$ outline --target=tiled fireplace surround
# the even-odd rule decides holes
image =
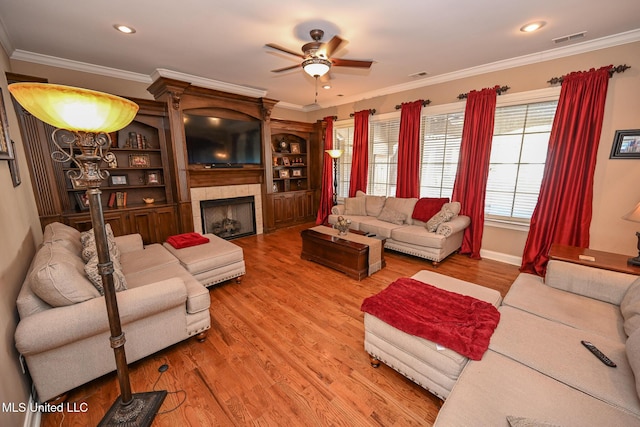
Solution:
[[[239,197],[254,196],[256,223],[256,234],[263,234],[262,200],[261,195],[261,188],[260,184],[244,184],[240,185],[218,186],[190,188],[194,230],[195,232],[202,233],[202,220],[200,206],[200,201],[224,199]]]

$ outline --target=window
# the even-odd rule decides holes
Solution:
[[[530,219],[536,204],[545,165],[548,142],[557,104],[557,101],[545,102],[496,108],[489,173],[485,203],[485,214],[490,217],[511,218],[518,220],[526,220]]]
[[[338,161],[338,170],[337,179],[338,183],[337,192],[337,197],[348,197],[351,167],[352,163],[354,127],[352,122],[349,124],[334,124],[334,147],[343,150],[343,154]]]
[[[372,121],[370,124],[370,146],[369,165],[368,194],[380,196],[395,196],[398,164],[398,146],[400,118]]]

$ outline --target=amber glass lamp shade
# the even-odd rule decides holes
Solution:
[[[96,132],[112,132],[122,129],[132,121],[138,110],[138,105],[131,101],[114,95],[96,91],[68,86],[44,83],[15,83],[8,86],[9,90],[23,108],[39,119],[57,128],[73,131]]]

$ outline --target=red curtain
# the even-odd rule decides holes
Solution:
[[[522,259],[521,271],[545,276],[548,258],[548,252],[552,243],[557,243],[582,247],[589,247],[589,230],[592,214],[593,178],[602,126],[609,76],[610,66],[586,72],[574,72],[564,77],[557,109],[550,137],[544,173],[537,204],[531,219],[530,228]]]
[[[464,231],[462,246],[460,252],[464,254],[469,254],[471,258],[480,259],[480,251],[482,240],[484,221],[485,194],[489,170],[489,164],[494,125],[494,119],[498,86],[477,91],[471,91],[468,95],[467,99],[458,165],[453,191],[452,201],[457,201],[461,203],[461,214],[471,217],[471,225]]]
[[[331,211],[333,204],[333,174],[332,170],[333,166],[332,159],[325,151],[323,153],[323,164],[321,189],[320,204],[316,220],[316,224],[323,224],[327,219]],[[333,128],[334,116],[328,116],[323,119],[326,124],[324,139],[324,150],[333,150]]]
[[[419,100],[408,103],[402,103],[399,135],[398,154],[398,169],[397,178],[396,197],[409,198],[418,198],[420,194],[419,184],[420,156],[420,117],[423,104],[423,100]]]
[[[369,120],[370,110],[363,110],[355,113],[354,118],[354,138],[352,162],[350,177],[349,197],[355,197],[357,190],[366,192],[368,175],[368,146]]]

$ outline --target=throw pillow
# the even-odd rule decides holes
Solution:
[[[517,417],[508,415],[507,418],[510,427],[559,427],[558,425],[545,422],[529,418],[523,417]]]
[[[84,272],[84,263],[80,256],[76,255],[65,246],[53,242],[42,246],[34,258],[29,276],[31,289],[41,299],[52,307],[67,306],[101,296],[100,294],[87,278]]]
[[[345,215],[349,215],[366,216],[366,201],[365,197],[355,197],[351,198],[345,198]]]
[[[94,255],[85,265],[84,270],[88,278],[98,291],[100,295],[104,295],[104,290],[101,276],[99,272],[98,263],[98,256]],[[116,258],[112,259],[114,271],[113,275],[114,287],[117,293],[127,289],[126,279],[125,278],[119,261]]]
[[[62,244],[73,252],[79,255],[82,250],[82,245],[80,241],[81,232],[74,228],[59,222],[54,222],[47,225],[44,230],[43,237],[43,243],[53,243]]]
[[[407,198],[387,197],[383,209],[392,209],[401,213],[405,215],[405,220],[404,222],[410,225],[414,223],[413,222],[411,216],[418,200],[417,198]]]
[[[82,257],[85,262],[87,262],[93,257],[97,255],[97,250],[94,232],[92,228],[91,230],[81,233],[80,238],[83,247],[82,252]],[[105,229],[107,236],[108,248],[111,258],[114,259],[120,260],[120,253],[115,241],[115,237],[109,223],[105,224]]]
[[[365,196],[366,215],[370,216],[377,217],[381,212],[384,206],[386,200],[386,196]]]
[[[420,198],[417,202],[415,206],[412,214],[412,218],[425,222],[432,218],[435,214],[439,212],[444,204],[449,202],[449,198]]]
[[[453,231],[453,229],[449,224],[445,223],[440,223],[442,224],[439,224],[436,230],[436,234],[445,236],[446,237],[451,235]]]
[[[385,206],[377,217],[378,220],[392,223],[397,225],[401,225],[405,222],[406,218],[406,214],[403,213],[391,208]]]
[[[640,397],[640,328],[634,332],[634,333],[630,335],[626,342],[626,352],[628,361],[633,372],[636,380],[636,390],[639,397]]]
[[[447,203],[443,205],[440,211],[427,221],[425,228],[430,232],[436,232],[439,225],[445,222],[449,221],[457,216],[460,211],[460,202],[453,202],[451,203]]]
[[[640,328],[640,278],[638,278],[630,285],[620,304],[620,308],[624,321],[624,329],[626,334],[630,336]]]

